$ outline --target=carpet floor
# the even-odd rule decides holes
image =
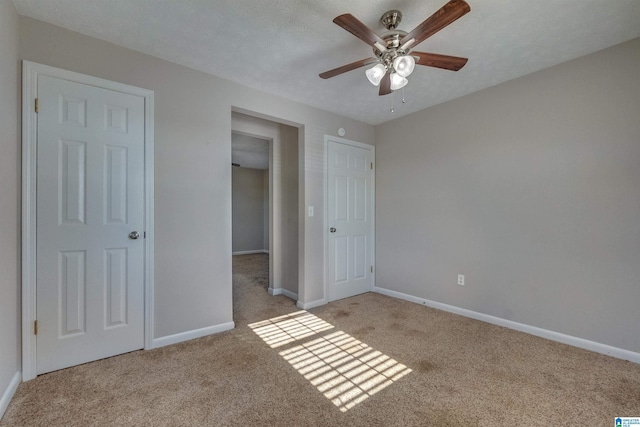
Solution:
[[[640,416],[640,365],[373,293],[337,301],[307,312],[297,309],[293,301],[283,296],[268,296],[266,290],[268,280],[266,255],[234,256],[234,330],[150,351],[138,351],[46,374],[19,386],[0,426],[444,426],[549,426],[554,425],[613,426],[615,416]]]

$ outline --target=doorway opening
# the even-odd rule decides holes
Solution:
[[[298,300],[299,268],[298,256],[299,224],[299,193],[300,153],[298,145],[299,128],[236,112],[232,112],[232,247],[234,320],[239,321],[247,320],[266,306],[269,296],[284,295],[283,304],[294,304]]]

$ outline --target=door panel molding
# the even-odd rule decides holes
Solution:
[[[22,377],[24,382],[36,377],[36,337],[34,330],[36,315],[36,190],[37,174],[36,163],[37,117],[35,100],[38,96],[38,76],[48,76],[137,96],[144,98],[144,218],[146,237],[144,243],[144,324],[144,341],[145,349],[153,348],[154,254],[154,180],[154,92],[149,90],[65,70],[28,61],[23,61],[22,80],[22,261]],[[69,119],[73,118],[80,123],[82,110],[77,104],[74,111],[69,111]],[[117,119],[117,115],[112,111],[112,117]],[[114,131],[117,126],[114,118]]]
[[[371,186],[370,190],[371,198],[370,218],[371,220],[370,249],[370,257],[372,270],[369,271],[371,278],[371,285],[369,291],[373,291],[375,287],[375,182],[375,146],[368,144],[329,135],[325,135],[324,140],[324,154],[326,161],[326,168],[323,195],[324,193],[324,216],[323,220],[324,236],[323,242],[324,246],[324,264],[323,268],[324,274],[324,303],[334,300],[336,298],[331,298],[330,292],[331,266],[329,242],[330,242],[329,229],[329,186],[333,184],[329,182],[329,144],[332,142],[363,149],[370,151],[372,164],[370,177]],[[366,266],[367,270],[370,267]]]

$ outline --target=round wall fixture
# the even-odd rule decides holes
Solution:
[[[344,137],[346,133],[345,129],[341,127],[342,128],[339,128],[337,132],[340,137]]]

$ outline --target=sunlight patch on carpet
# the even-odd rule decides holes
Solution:
[[[298,312],[288,314],[248,325],[251,329],[272,348],[276,348],[314,335],[320,332],[332,329],[332,325],[317,317],[303,310]]]
[[[343,412],[348,410],[411,372],[411,369],[342,331],[336,331],[281,351],[280,355]],[[334,328],[331,324],[305,311],[302,311],[249,325],[265,342],[273,348],[292,343],[330,329]]]

